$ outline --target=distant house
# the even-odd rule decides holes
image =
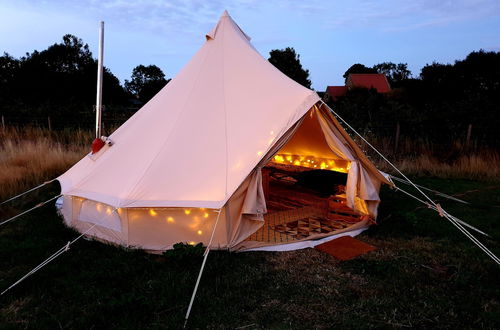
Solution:
[[[332,100],[337,102],[338,98],[346,94],[349,87],[345,86],[327,86],[327,87],[324,98],[325,101]]]
[[[389,83],[385,75],[383,74],[350,74],[347,78],[345,86],[327,86],[324,97],[324,101],[337,101],[340,96],[346,95],[347,91],[355,88],[359,88],[374,89],[379,93],[387,93],[391,91]]]

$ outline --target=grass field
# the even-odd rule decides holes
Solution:
[[[500,324],[500,268],[434,212],[421,207],[395,192],[384,189],[379,224],[361,235],[360,239],[376,246],[378,250],[350,261],[340,262],[327,254],[311,249],[289,252],[232,253],[215,251],[210,255],[189,324],[192,328],[267,328],[292,329],[414,327],[467,328],[498,328]],[[70,251],[0,298],[0,323],[2,328],[121,328],[126,329],[149,328],[180,328],[201,261],[197,258],[174,259],[121,249],[96,242],[81,240]],[[0,229],[0,288],[4,289],[78,234],[63,226],[51,205]],[[500,186],[463,180],[427,179],[424,184],[439,188],[449,193],[464,192],[462,198],[473,203],[471,207],[443,201],[443,205],[451,212],[490,233],[494,238],[482,240],[498,254],[500,250],[500,223],[499,218]],[[45,193],[56,193],[57,187],[52,186]]]
[[[210,254],[193,309],[188,328],[247,329],[406,328],[500,328],[500,268],[444,219],[401,194],[384,188],[378,224],[359,236],[361,240],[376,246],[377,250],[350,261],[341,262],[328,255],[313,249],[288,252],[233,253],[218,251]],[[182,328],[183,319],[201,262],[200,257],[178,258],[150,255],[140,251],[131,251],[92,241],[80,240],[66,253],[0,298],[0,329],[95,329]],[[79,234],[65,227],[51,204],[0,228],[0,291],[7,287]],[[422,177],[416,182],[469,201],[472,205],[463,205],[436,197],[449,212],[491,234],[492,238],[480,238],[495,254],[500,255],[500,181],[484,178],[480,181]],[[54,163],[23,157],[13,149],[12,156],[20,157],[18,163],[22,173],[44,173],[44,180],[51,178],[66,167],[87,148],[77,143],[68,149],[62,137],[47,137],[47,146],[61,145],[63,149],[40,147],[62,160]],[[0,208],[0,220],[59,192],[56,182],[7,207]],[[9,190],[29,186],[41,178],[33,175],[20,184],[7,186]],[[8,194],[5,182],[14,182],[6,174],[0,185],[2,194]],[[49,164],[52,168],[43,172],[42,164]],[[21,149],[27,145],[16,140]],[[4,157],[3,165],[13,159]]]

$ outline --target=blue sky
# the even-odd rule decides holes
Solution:
[[[41,50],[60,40],[64,34],[70,33],[82,38],[97,55],[98,22],[103,19],[106,23],[105,65],[122,81],[130,77],[132,69],[139,64],[157,64],[168,77],[173,77],[205,41],[204,34],[211,30],[225,8],[248,35],[252,37],[252,42],[266,59],[271,49],[294,47],[300,55],[303,66],[310,70],[313,88],[323,91],[327,85],[343,84],[342,75],[349,66],[358,62],[370,66],[384,61],[407,62],[414,75],[418,74],[423,65],[434,62],[451,63],[466,56],[470,51],[482,49],[500,52],[500,0],[361,0],[357,1],[275,0],[235,0],[231,1],[213,0],[151,0],[147,1],[105,0],[31,0],[0,0],[0,51],[18,57],[34,50]]]

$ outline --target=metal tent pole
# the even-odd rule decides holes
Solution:
[[[104,21],[100,21],[99,38],[98,59],[97,82],[96,108],[96,138],[101,138],[102,106],[102,94],[103,72],[103,64],[104,42]]]

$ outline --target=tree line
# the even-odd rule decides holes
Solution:
[[[345,76],[349,73],[382,73],[386,75],[393,90],[385,95],[378,94],[375,90],[357,89],[350,90],[346,95],[331,105],[358,128],[366,134],[372,133],[377,136],[392,135],[398,126],[407,137],[425,139],[434,143],[448,145],[453,141],[466,141],[468,134],[478,146],[486,145],[492,147],[500,147],[500,135],[498,129],[500,122],[500,52],[487,52],[482,50],[472,52],[463,59],[451,64],[432,63],[423,67],[418,77],[413,77],[406,64],[382,63],[370,68],[358,63],[347,70]]]
[[[418,76],[413,76],[406,63],[383,62],[370,67],[357,63],[348,68],[343,76],[346,81],[350,73],[378,73],[386,76],[393,91],[387,94],[380,94],[374,89],[353,88],[336,101],[329,100],[329,105],[356,129],[366,135],[374,135],[378,137],[395,137],[400,133],[408,138],[440,145],[447,146],[458,141],[464,142],[469,138],[478,146],[500,147],[500,135],[497,130],[500,125],[500,52],[488,52],[481,50],[472,52],[464,59],[451,64],[434,63],[425,65]],[[288,76],[304,86],[310,88],[309,71],[303,68],[300,62],[300,57],[293,48],[271,51],[269,61]]]
[[[62,37],[62,42],[54,44],[42,51],[34,51],[16,59],[7,53],[0,57],[0,115],[17,119],[17,125],[36,117],[50,116],[53,121],[58,121],[61,125],[65,123],[76,123],[80,126],[92,126],[92,108],[96,101],[96,88],[97,60],[93,58],[92,54],[87,44],[75,36],[69,34]],[[126,80],[123,87],[118,79],[108,68],[104,68],[103,81],[103,103],[108,117],[124,113],[127,109],[136,110],[139,105],[145,103],[170,81],[158,66],[152,65],[147,66],[139,65],[133,69],[130,80]]]
[[[499,114],[500,100],[500,52],[488,52],[481,50],[472,52],[464,59],[451,64],[432,63],[423,67],[417,76],[413,76],[406,63],[383,62],[370,67],[357,63],[348,68],[343,77],[347,79],[349,73],[384,73],[393,89],[389,94],[380,94],[372,89],[350,89],[345,96],[330,104],[342,116],[361,132],[378,136],[393,136],[398,126],[402,135],[412,138],[425,138],[432,142],[445,144],[458,139],[464,139],[467,133],[472,133],[475,143],[496,147],[500,146],[500,135],[496,132],[500,124]],[[64,125],[77,122],[79,126],[93,127],[92,107],[95,103],[97,63],[87,45],[74,35],[65,35],[60,43],[53,44],[43,51],[33,51],[20,58],[15,58],[6,53],[0,56],[0,114],[20,118],[25,122],[34,117],[50,116]],[[109,69],[105,67],[103,79],[105,114],[109,118],[120,117],[124,120],[145,103],[169,82],[160,68],[154,65],[138,65],[132,71],[131,78],[122,85]],[[310,72],[302,66],[299,54],[291,47],[271,50],[268,61],[288,76],[306,87],[311,88]]]

